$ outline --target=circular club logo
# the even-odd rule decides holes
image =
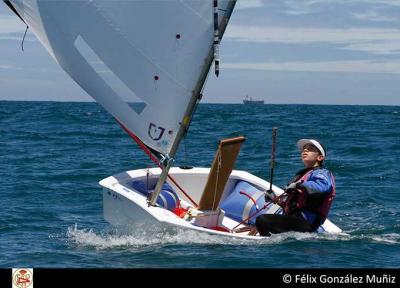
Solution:
[[[32,270],[25,268],[19,268],[21,269],[16,269],[13,273],[13,287],[24,288],[30,287],[33,282],[33,274]]]

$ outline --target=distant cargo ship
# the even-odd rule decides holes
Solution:
[[[264,100],[256,100],[251,97],[250,98],[247,94],[246,96],[243,100],[243,104],[264,104]]]

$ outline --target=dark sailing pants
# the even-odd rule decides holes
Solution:
[[[261,236],[270,236],[271,234],[282,233],[291,231],[304,232],[313,232],[314,230],[311,224],[306,221],[303,217],[299,216],[290,215],[270,214],[264,214],[256,217],[256,225],[257,229]]]

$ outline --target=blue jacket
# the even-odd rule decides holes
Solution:
[[[326,169],[321,167],[317,167],[312,169],[304,169],[298,172],[292,182],[300,183],[296,187],[298,192],[296,196],[289,198],[292,213],[299,213],[310,223],[317,227],[325,221],[335,195],[335,182],[332,173]]]

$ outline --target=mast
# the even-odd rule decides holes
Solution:
[[[180,126],[169,153],[165,154],[161,161],[160,161],[163,167],[162,172],[159,178],[154,191],[150,200],[148,204],[154,206],[159,195],[161,191],[161,188],[165,181],[167,177],[174,160],[173,158],[177,151],[180,143],[183,137],[187,131],[189,127],[190,121],[192,117],[198,102],[200,101],[200,96],[214,58],[214,54],[213,43],[212,44],[202,69],[200,76],[194,89],[189,103],[182,120],[180,123]],[[219,30],[219,38],[221,42],[221,40],[225,31],[237,0],[230,0],[228,4],[220,25]]]

